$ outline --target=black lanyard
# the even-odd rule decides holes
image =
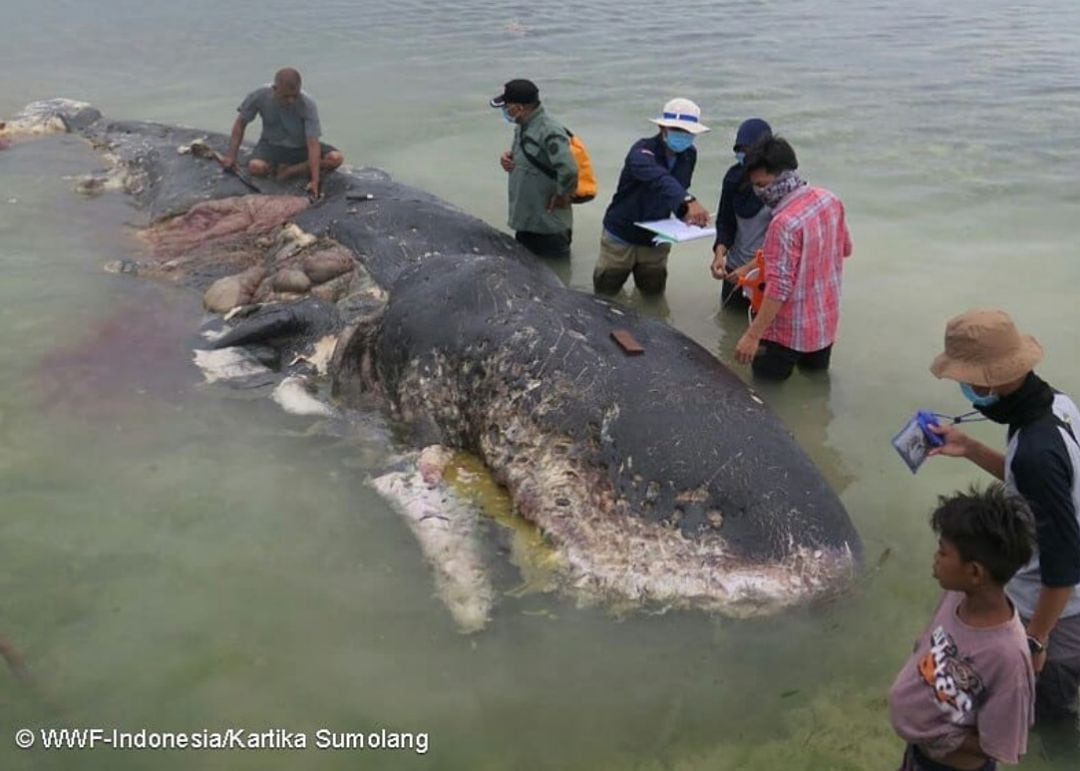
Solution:
[[[935,412],[931,414],[935,417],[951,421],[952,424],[975,422],[988,420],[987,416],[981,415],[977,409],[972,411],[955,416],[951,416],[941,413]],[[972,417],[978,415],[980,417]]]

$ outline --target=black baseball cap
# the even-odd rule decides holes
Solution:
[[[503,108],[507,103],[522,104],[534,104],[539,102],[539,89],[532,81],[525,79],[514,79],[505,84],[503,93],[490,100],[489,105],[494,108]]]

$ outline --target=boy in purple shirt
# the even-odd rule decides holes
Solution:
[[[900,771],[949,771],[953,769],[992,771],[999,762],[1015,764],[1026,750],[1028,729],[1033,721],[1034,676],[1024,628],[1003,587],[1032,556],[1034,532],[1032,515],[1023,499],[1009,495],[997,484],[981,492],[976,490],[941,499],[930,521],[940,540],[932,572],[945,592],[929,626],[918,640],[911,658],[900,672],[889,694],[890,716],[895,732],[908,743]]]

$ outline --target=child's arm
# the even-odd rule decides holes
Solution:
[[[960,746],[955,750],[942,757],[937,759],[942,764],[956,768],[972,768],[981,767],[989,758],[982,749],[979,739],[979,734],[975,731],[966,734]]]

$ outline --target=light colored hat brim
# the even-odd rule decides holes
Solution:
[[[1015,381],[1032,371],[1043,358],[1044,353],[1041,346],[1035,338],[1029,335],[1023,335],[1020,351],[995,361],[980,363],[956,359],[943,352],[936,357],[930,367],[930,371],[938,378],[947,378],[958,382],[985,387],[994,387]]]
[[[648,119],[653,123],[657,125],[672,128],[682,129],[696,135],[710,131],[710,128],[699,123],[695,123],[673,119],[668,119],[662,118],[660,119]]]

